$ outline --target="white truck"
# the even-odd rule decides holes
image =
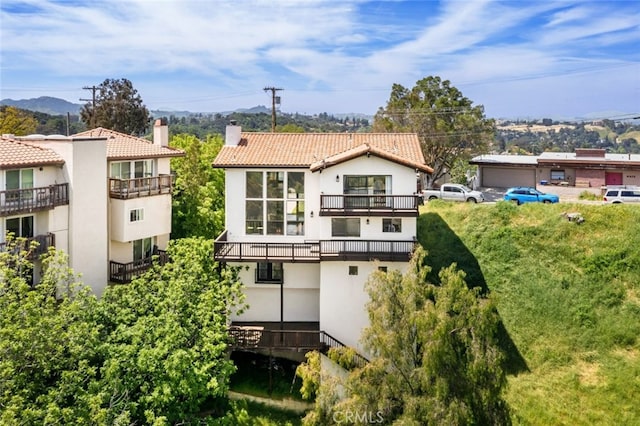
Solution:
[[[427,189],[422,191],[423,202],[439,199],[453,201],[470,202],[476,203],[485,201],[483,193],[481,192],[473,190],[462,184],[442,184],[439,189]]]

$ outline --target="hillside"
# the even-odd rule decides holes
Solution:
[[[514,424],[549,425],[640,424],[640,340],[640,207],[625,205],[561,204],[516,206],[501,202],[494,205],[476,205],[436,202],[424,206],[419,221],[419,241],[428,249],[433,280],[439,268],[455,262],[467,273],[468,281],[488,290],[496,301],[503,324],[502,345],[508,353],[509,386],[506,397],[512,409]],[[579,211],[587,221],[580,225],[566,221],[561,212]]]
[[[73,115],[78,115],[82,105],[80,104],[75,104],[59,98],[44,96],[36,98],[18,100],[6,99],[0,100],[0,105],[7,105],[26,110],[44,113],[52,115],[65,115],[69,113]]]

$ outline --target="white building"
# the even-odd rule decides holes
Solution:
[[[101,294],[108,282],[124,283],[151,265],[151,255],[158,254],[163,255],[171,229],[171,194],[172,184],[169,165],[170,158],[183,155],[182,151],[168,147],[168,129],[165,123],[159,120],[154,125],[154,142],[99,128],[68,137],[35,135],[24,137],[4,135],[0,141],[0,225],[0,244],[4,243],[6,232],[12,232],[18,236],[34,238],[41,243],[39,252],[52,245],[68,254],[70,265],[97,294]],[[34,276],[36,282],[39,265],[37,261]]]
[[[240,276],[244,284],[249,309],[234,318],[235,323],[287,327],[289,323],[309,322],[344,344],[361,349],[359,342],[361,331],[367,324],[365,281],[375,268],[406,270],[416,241],[416,226],[419,204],[416,173],[431,173],[432,169],[425,164],[417,134],[312,134],[243,133],[238,125],[227,126],[226,142],[212,165],[226,170],[226,230],[215,240],[215,260],[242,267]]]

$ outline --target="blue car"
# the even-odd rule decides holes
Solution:
[[[532,187],[514,187],[507,190],[504,196],[504,200],[513,202],[518,205],[531,202],[541,202],[546,204],[551,203],[559,203],[559,196],[554,194],[549,194],[543,193]]]

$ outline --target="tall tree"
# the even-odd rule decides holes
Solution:
[[[225,141],[218,135],[214,136],[209,135],[204,142],[194,136],[183,134],[174,136],[171,141],[170,145],[185,150],[185,157],[172,159],[172,169],[177,173],[172,201],[173,205],[172,218],[172,238],[194,237],[198,236],[212,239],[221,233],[224,228],[224,170],[213,169],[211,165]]]
[[[100,336],[101,328],[95,316],[97,301],[88,288],[80,285],[73,273],[67,266],[67,259],[62,253],[51,251],[43,261],[43,273],[39,284],[32,288],[29,278],[32,269],[31,256],[24,239],[16,241],[9,237],[4,248],[0,253],[0,424],[7,425],[30,424],[100,424],[92,419],[93,405],[93,389],[99,389],[99,367],[102,362],[102,340]]]
[[[100,390],[103,406],[109,406],[108,419],[112,425],[125,418],[134,424],[184,424],[197,418],[202,411],[204,402],[226,397],[230,375],[234,370],[233,362],[227,356],[227,326],[231,309],[241,303],[242,297],[236,271],[232,269],[218,269],[212,257],[212,239],[182,239],[171,242],[167,250],[172,262],[152,270],[125,286],[109,287],[101,300],[101,322],[104,328],[106,351],[106,361],[102,369],[102,386]]]
[[[493,120],[485,118],[483,105],[476,106],[448,81],[436,76],[430,76],[418,81],[414,87],[410,89],[394,83],[387,106],[379,109],[374,118],[373,131],[378,132],[414,132],[418,134],[426,161],[434,170],[429,184],[440,178],[451,170],[456,160],[460,158],[467,159],[473,156],[487,151],[495,133],[495,124]]]
[[[479,289],[469,289],[464,280],[464,273],[455,269],[455,264],[441,271],[441,285],[432,285],[425,280],[430,268],[423,265],[427,253],[422,249],[418,249],[411,263],[409,271],[403,275],[397,270],[387,272],[377,271],[370,276],[366,285],[370,298],[368,309],[370,325],[363,333],[363,343],[371,356],[370,362],[350,374],[346,382],[347,399],[326,407],[319,406],[306,418],[307,424],[327,424],[327,419],[342,424],[366,423],[363,418],[371,423],[418,425],[465,424],[502,425],[510,423],[508,406],[501,396],[507,378],[502,367],[503,354],[498,345],[497,338],[499,318],[495,307],[491,301],[480,296]],[[321,400],[330,400],[320,388]]]
[[[38,123],[37,119],[27,111],[11,106],[2,106],[0,109],[0,134],[13,134],[17,136],[22,136],[35,133]]]
[[[85,104],[80,112],[81,118],[89,128],[101,127],[131,135],[142,136],[146,131],[149,125],[150,117],[149,111],[144,104],[141,97],[128,79],[107,79],[98,86],[98,93],[96,97],[95,108],[92,102]]]

